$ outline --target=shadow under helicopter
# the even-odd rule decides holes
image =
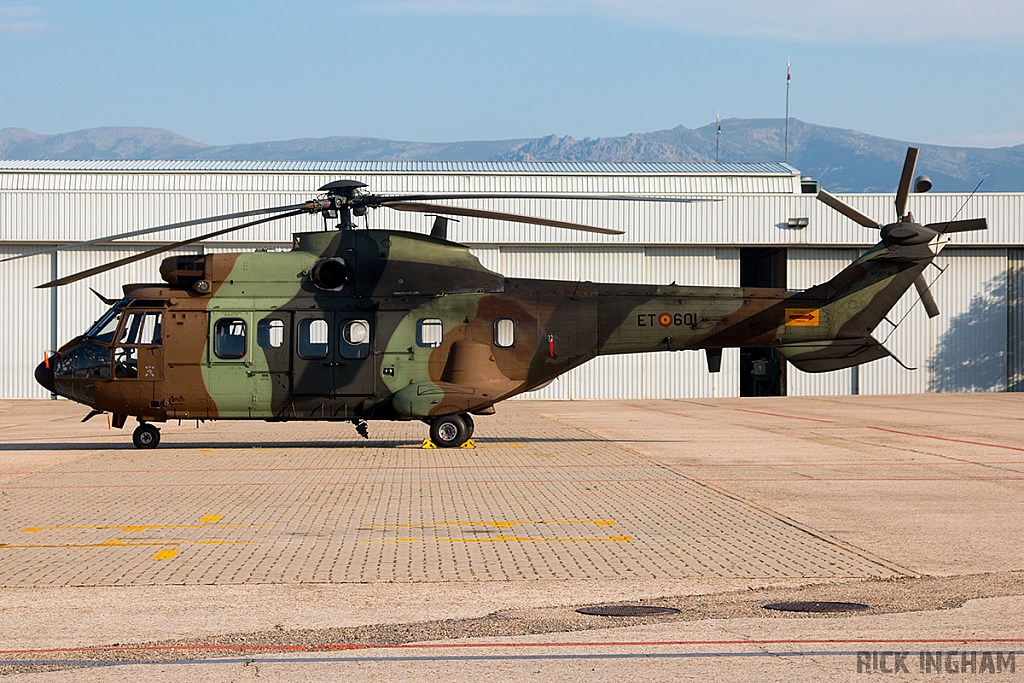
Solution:
[[[332,441],[325,440],[313,441],[277,441],[212,443],[208,441],[196,442],[162,442],[160,451],[174,449],[237,450],[285,449],[292,448],[361,449],[420,449],[422,442],[415,440],[398,440],[378,441],[371,438],[370,440]],[[0,452],[37,451],[63,451],[74,450],[89,451],[136,450],[132,443],[88,443],[30,442],[0,444]],[[474,438],[476,443],[484,445],[551,443],[692,443],[692,440],[618,439],[580,438]]]
[[[1007,317],[1007,296],[1006,275],[1000,275],[991,279],[972,298],[967,310],[951,318],[948,329],[938,341],[931,364],[935,392],[969,392],[1002,391],[1007,390],[1007,338],[1005,324]],[[1000,328],[998,321],[1004,322]]]

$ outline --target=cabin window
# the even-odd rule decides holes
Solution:
[[[246,352],[246,324],[244,320],[236,318],[222,318],[216,322],[214,336],[214,352],[217,357],[223,359],[239,359],[244,357]]]
[[[284,337],[284,321],[274,318],[264,318],[257,323],[257,343],[262,348],[279,348],[283,345]]]
[[[346,359],[361,359],[369,356],[370,338],[370,326],[367,320],[358,319],[343,321],[341,327],[342,337],[341,356]]]
[[[353,320],[344,325],[344,337],[346,342],[353,345],[363,344],[369,342],[369,323],[365,320]]]
[[[443,325],[441,319],[422,319],[418,321],[417,332],[417,342],[420,347],[440,347],[443,337]]]
[[[329,327],[327,321],[323,319],[304,319],[298,322],[298,356],[303,359],[318,359],[327,357],[329,350],[328,338],[329,334]]]
[[[494,326],[494,345],[501,348],[509,348],[515,345],[515,322],[511,319],[503,318],[495,321]]]

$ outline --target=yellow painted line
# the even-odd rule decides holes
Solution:
[[[223,517],[223,515],[206,515],[200,519],[200,522],[205,524],[214,523],[220,521]]]
[[[410,542],[463,543],[533,542],[540,543],[598,542],[629,542],[635,540],[630,536],[563,538],[545,538],[529,537],[499,536],[488,538],[456,539],[434,539],[412,538],[378,539],[363,539],[358,542],[374,543],[376,542],[387,543]]]
[[[31,533],[43,531],[62,530],[119,530],[126,533],[153,530],[198,529],[240,529],[259,528],[266,525],[224,525],[194,524],[192,525],[59,525],[40,527],[31,527],[22,529],[22,533]],[[216,515],[214,521],[221,518]]]
[[[176,549],[166,549],[157,552],[152,558],[154,560],[169,560],[174,558],[180,551]]]
[[[98,543],[76,544],[50,544],[22,545],[0,544],[0,549],[34,549],[57,548],[83,548],[106,547],[128,547],[151,546],[184,545],[240,544],[252,544],[248,541],[231,541],[216,539],[197,541],[173,541],[131,542],[118,539],[114,539]]]
[[[491,526],[495,528],[510,528],[514,525],[564,524],[594,524],[598,526],[611,526],[615,524],[615,520],[575,519],[556,520],[530,520],[508,521],[477,521],[441,522],[424,524],[378,523],[369,523],[362,526],[366,528],[431,528],[449,526]]]

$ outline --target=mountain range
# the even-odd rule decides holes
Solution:
[[[671,129],[613,137],[576,139],[570,136],[442,143],[413,142],[363,137],[328,137],[214,146],[205,144],[163,129],[135,127],[106,127],[49,135],[18,128],[0,129],[0,159],[141,159],[286,160],[515,161],[646,162],[715,162],[716,126],[711,124],[695,129],[679,126]],[[789,163],[834,192],[892,192],[895,188],[908,142],[789,119]],[[918,172],[930,175],[938,192],[972,191],[982,179],[981,192],[1024,192],[1024,145],[991,149],[922,144]],[[753,162],[782,161],[785,156],[785,121],[781,119],[730,119],[721,121],[720,162]]]

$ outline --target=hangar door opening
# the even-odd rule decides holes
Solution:
[[[781,356],[773,347],[752,347],[740,349],[740,396],[786,396],[785,375],[786,365]],[[785,248],[740,248],[740,287],[785,288],[787,280],[786,273],[787,254]]]

